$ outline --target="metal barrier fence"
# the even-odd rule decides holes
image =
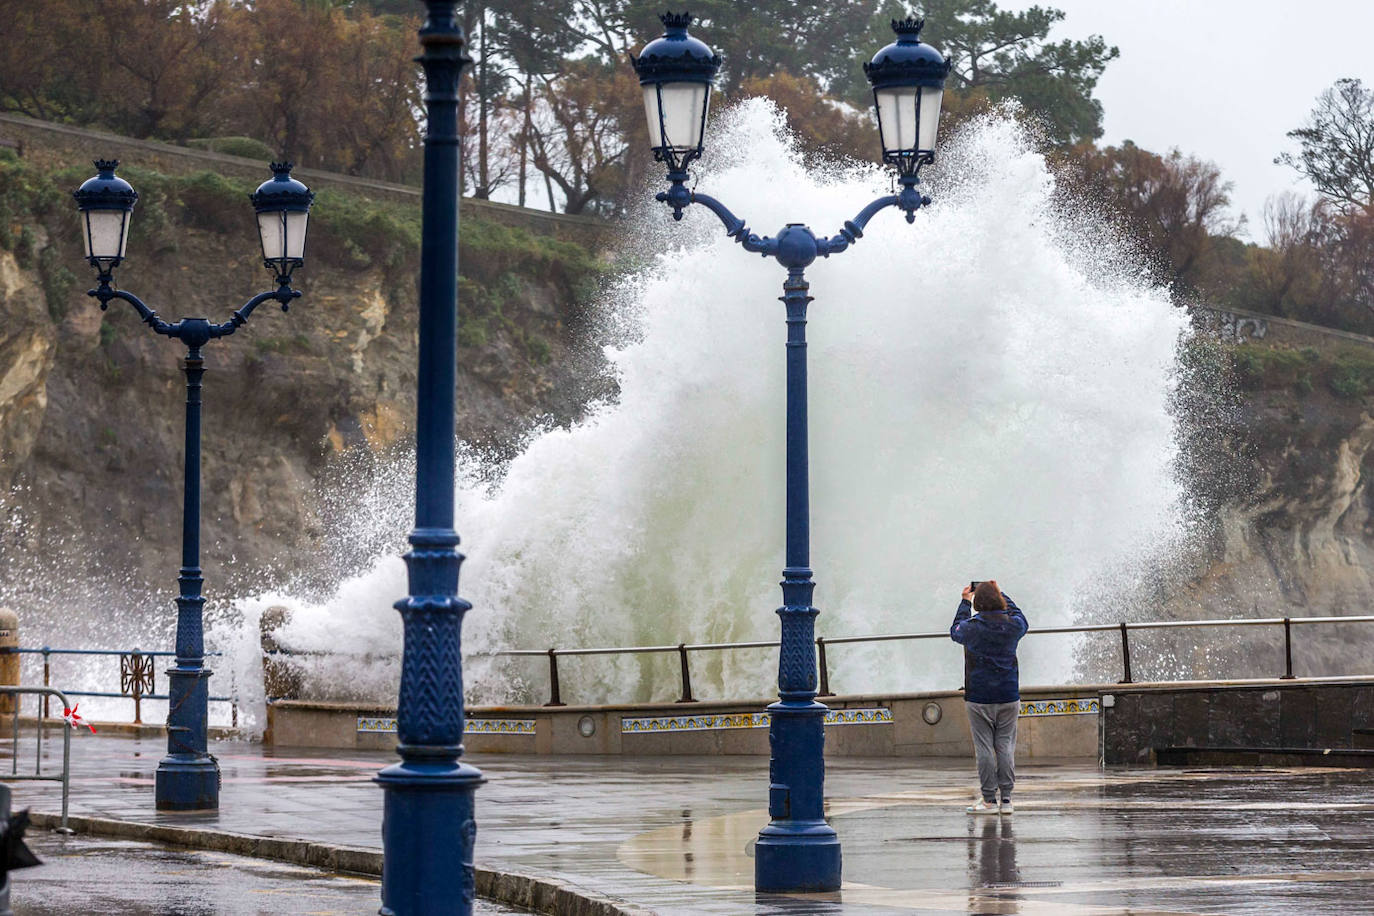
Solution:
[[[1130,633],[1134,631],[1162,630],[1211,627],[1282,627],[1284,640],[1284,679],[1293,679],[1293,630],[1294,626],[1369,623],[1374,623],[1374,616],[1326,616],[1322,617],[1297,617],[1125,622],[1104,624],[1032,628],[1027,636],[1113,632],[1120,633],[1122,676],[1120,683],[1133,684],[1131,657]],[[678,703],[697,703],[692,691],[689,653],[778,647],[778,641],[663,645],[652,646],[531,650],[501,650],[491,654],[501,657],[547,657],[551,698],[544,706],[562,706],[558,661],[560,657],[668,653],[678,653],[682,691]],[[826,650],[837,645],[930,639],[949,640],[948,630],[934,632],[816,638],[820,696],[832,696]]]
[[[173,651],[156,651],[144,652],[138,649],[56,649],[45,646],[40,648],[0,647],[0,654],[41,655],[43,687],[50,687],[52,680],[52,656],[120,657],[120,692],[67,690],[64,695],[77,697],[128,698],[134,702],[134,724],[142,724],[141,705],[143,700],[168,700],[169,695],[156,693],[154,659],[176,657]],[[230,704],[232,726],[237,728],[238,712],[236,700],[229,696],[209,696],[210,701]],[[49,707],[46,698],[42,705],[42,718],[49,718]],[[207,657],[222,655],[217,652],[207,652]]]
[[[36,715],[35,774],[18,774],[20,751],[19,744],[20,696],[27,694],[41,695],[45,706],[48,697],[55,696],[68,708],[70,703],[63,691],[48,687],[0,686],[0,696],[13,696],[12,737],[12,773],[6,778],[10,781],[30,780],[35,781],[57,781],[62,784],[61,817],[59,832],[70,833],[67,823],[68,816],[70,781],[70,728],[65,721],[61,725],[63,740],[62,771],[58,776],[42,775],[43,754],[44,717]]]

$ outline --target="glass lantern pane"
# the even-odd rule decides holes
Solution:
[[[650,117],[651,137],[659,138],[658,120],[660,109],[662,114],[662,133],[655,146],[664,146],[679,151],[695,150],[700,144],[706,108],[709,102],[708,84],[694,82],[675,82],[645,87],[646,116]]]
[[[643,87],[646,122],[648,126],[652,149],[660,148],[663,144],[659,115],[658,84],[650,84]]]
[[[122,210],[88,210],[85,214],[87,232],[85,240],[86,254],[87,258],[110,259],[123,258],[127,239],[125,232],[127,213]]]
[[[922,87],[921,91],[922,95],[920,106],[920,150],[933,152],[935,148],[942,99],[943,89],[938,87]]]
[[[880,123],[881,139],[885,152],[892,153],[915,150],[917,140],[918,116],[917,107],[919,90],[914,86],[879,90],[875,92]]]
[[[308,218],[308,211],[289,211],[285,214],[286,220],[286,257],[294,259],[303,259]]]
[[[285,256],[286,246],[286,224],[281,211],[270,211],[257,213],[260,237],[264,259],[268,261],[277,260]]]

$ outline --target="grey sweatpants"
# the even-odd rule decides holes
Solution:
[[[976,756],[981,792],[986,801],[995,803],[999,787],[1004,800],[1010,799],[1015,780],[1014,760],[1019,701],[997,704],[985,704],[966,702]]]

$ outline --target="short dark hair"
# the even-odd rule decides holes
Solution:
[[[1005,611],[1007,607],[1005,600],[997,587],[991,581],[984,581],[978,585],[974,592],[972,602],[973,608],[977,613]]]

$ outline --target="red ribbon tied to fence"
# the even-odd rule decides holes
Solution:
[[[83,726],[88,728],[94,734],[96,730],[93,725],[86,721],[78,714],[77,710],[79,703],[70,708],[64,707],[63,720],[74,729],[78,729]]]

